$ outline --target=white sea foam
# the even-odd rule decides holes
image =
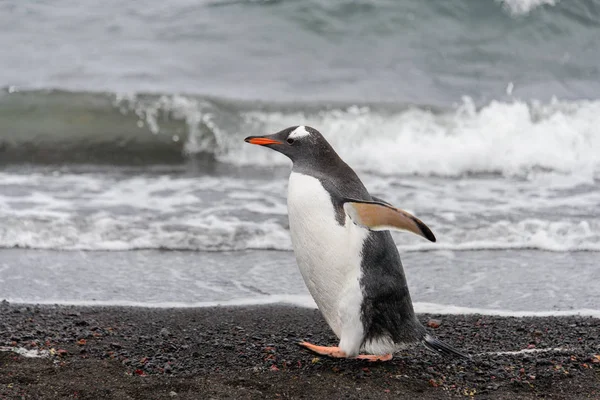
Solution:
[[[269,295],[259,297],[247,298],[243,298],[221,301],[191,302],[147,302],[125,301],[93,301],[71,300],[44,300],[12,299],[7,299],[8,303],[23,304],[60,305],[89,306],[111,307],[109,306],[126,307],[165,308],[198,308],[224,306],[246,306],[276,304],[285,304],[308,308],[317,308],[312,297],[305,295]]]
[[[0,247],[19,247],[45,249],[89,250],[176,249],[182,250],[223,251],[254,249],[292,250],[287,219],[285,179],[261,180],[206,176],[194,178],[174,175],[133,175],[46,173],[5,173],[0,173]],[[555,251],[600,251],[600,221],[596,212],[600,197],[600,189],[584,180],[565,177],[559,174],[543,174],[536,178],[511,180],[499,177],[450,179],[411,177],[393,177],[361,173],[373,193],[417,215],[433,229],[438,240],[435,244],[405,233],[393,233],[401,252],[439,250],[536,249]]]
[[[526,219],[516,222],[503,220],[474,228],[464,227],[451,233],[450,237],[441,237],[439,241],[435,243],[420,241],[418,242],[411,238],[412,243],[398,246],[401,251],[446,250],[460,251],[465,250],[496,250],[519,249],[535,249],[558,252],[571,251],[600,251],[600,224],[597,220],[590,223],[586,221],[577,222],[557,221],[544,221],[536,219]],[[408,241],[404,237],[401,241]]]
[[[527,14],[536,8],[543,6],[553,6],[557,4],[560,0],[496,0],[501,3],[512,15],[523,15]]]
[[[209,215],[199,218],[181,218],[176,221],[154,222],[148,223],[143,216],[118,220],[106,215],[81,219],[36,219],[23,221],[18,217],[4,217],[5,228],[0,229],[0,247],[9,248],[13,247],[26,248],[71,250],[101,250],[116,251],[142,249],[162,249],[203,251],[270,250],[292,251],[292,247],[287,226],[273,220],[261,222],[244,221],[233,217],[218,217]],[[514,224],[507,221],[503,221],[473,229],[466,226],[455,226],[443,236],[439,235],[437,243],[431,243],[404,233],[394,233],[399,251],[406,252],[451,250],[455,251],[536,249],[556,252],[579,251],[600,251],[600,232],[595,222],[593,229],[586,223],[526,221]]]
[[[436,314],[455,315],[476,314],[485,315],[491,315],[509,317],[538,317],[561,316],[588,316],[596,318],[600,318],[600,310],[592,309],[558,310],[530,311],[519,311],[496,309],[492,309],[468,307],[464,307],[452,305],[447,305],[432,303],[415,302],[414,305],[415,312],[420,313]]]

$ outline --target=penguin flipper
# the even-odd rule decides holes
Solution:
[[[386,203],[374,201],[364,201],[348,199],[343,204],[344,210],[353,222],[358,225],[374,231],[389,230],[407,230],[425,238],[436,243],[436,238],[429,228],[422,221],[405,211],[394,207]]]
[[[392,204],[380,198],[375,196],[371,196],[374,202],[381,203],[390,206],[392,206]]]

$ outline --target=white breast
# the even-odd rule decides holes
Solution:
[[[299,269],[312,296],[329,325],[338,337],[342,337],[342,329],[346,332],[349,325],[360,326],[360,332],[356,331],[357,336],[362,334],[362,325],[360,321],[360,306],[362,302],[362,295],[359,283],[361,275],[360,269],[362,245],[368,232],[352,223],[347,216],[344,226],[339,225],[335,217],[335,211],[329,194],[318,179],[307,175],[291,172],[288,189],[288,208],[291,237]]]

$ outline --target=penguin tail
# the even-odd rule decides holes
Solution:
[[[429,349],[445,357],[454,358],[461,358],[470,359],[471,356],[458,350],[434,337],[426,333],[421,342]]]

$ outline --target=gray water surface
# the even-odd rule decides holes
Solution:
[[[238,99],[380,101],[449,105],[467,95],[482,103],[515,95],[521,98],[546,100],[553,96],[565,99],[596,98],[600,88],[600,2],[596,0],[577,0],[550,2],[478,0],[461,0],[448,2],[397,1],[389,0],[340,2],[334,0],[282,1],[206,0],[191,2],[187,0],[127,2],[111,0],[96,3],[62,0],[52,2],[9,0],[0,3],[0,46],[6,50],[0,60],[0,86],[15,86],[27,88],[60,88],[74,90],[181,92],[222,96]]]
[[[257,251],[206,253],[169,251],[77,252],[10,250],[0,250],[0,298],[13,302],[35,303],[116,304],[151,306],[185,306],[273,301],[290,301],[310,304],[309,295],[295,264],[293,253],[280,251]],[[562,253],[521,250],[517,251],[447,251],[412,253],[404,254],[403,260],[413,300],[419,309],[419,303],[436,303],[433,309],[443,311],[449,306],[465,307],[495,311],[547,311],[600,310],[600,291],[596,290],[600,278],[600,265],[597,254],[590,252]]]

